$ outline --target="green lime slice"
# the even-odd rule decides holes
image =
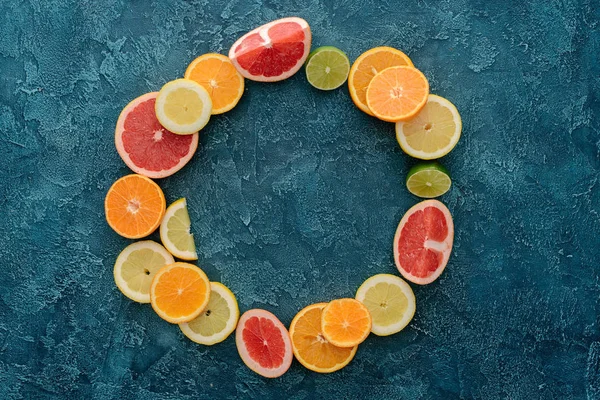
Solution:
[[[432,198],[437,197],[447,192],[451,186],[451,180],[448,172],[442,165],[437,162],[429,162],[427,163],[421,163],[412,167],[409,171],[407,176],[406,183],[408,190],[415,195],[424,198]]]
[[[312,51],[308,57],[306,64],[306,75],[309,83],[314,87],[321,90],[332,90],[341,86],[347,80],[350,68],[350,63],[348,58],[344,52],[337,48],[332,46],[323,46]]]

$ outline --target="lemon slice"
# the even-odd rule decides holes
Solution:
[[[153,241],[147,240],[134,243],[126,247],[118,256],[114,266],[114,277],[116,285],[123,294],[134,301],[141,303],[150,303],[150,288],[152,280],[157,271],[164,266],[175,262],[172,256],[163,246]]]
[[[462,124],[460,115],[454,105],[449,101],[439,96],[430,94],[424,107],[410,120],[396,123],[396,138],[403,151],[413,157],[426,160],[439,158],[447,154],[454,148],[461,136]]]
[[[173,133],[185,135],[195,133],[202,129],[209,121],[212,110],[212,101],[210,95],[203,86],[193,80],[183,79],[177,79],[164,85],[157,96],[155,106],[156,117],[162,126]]]
[[[416,304],[415,297],[412,290],[408,284],[398,276],[387,274],[378,274],[366,280],[358,289],[355,298],[366,306],[369,310],[372,317],[372,325],[371,332],[379,336],[387,336],[399,332],[410,322],[414,315],[416,308]]]
[[[223,341],[235,330],[239,317],[239,308],[235,296],[227,287],[220,283],[216,282],[210,282],[211,288],[209,303],[202,313],[195,319],[187,323],[182,323],[178,325],[182,331],[188,338],[197,343],[205,345],[212,345]]]
[[[172,203],[167,209],[160,227],[160,234],[161,240],[166,249],[175,257],[185,260],[198,260],[193,236],[190,232],[191,224],[187,208],[186,198],[182,198]]]

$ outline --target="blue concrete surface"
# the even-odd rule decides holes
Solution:
[[[461,399],[600,399],[600,121],[600,5],[597,0],[443,1],[247,1],[1,0],[0,7],[0,391],[2,399]],[[311,24],[315,46],[334,45],[344,49],[352,60],[370,47],[388,45],[403,49],[430,80],[432,92],[451,99],[463,115],[463,137],[454,151],[442,160],[453,176],[453,188],[442,199],[455,215],[455,246],[448,268],[436,283],[416,288],[417,314],[407,330],[388,338],[369,337],[348,367],[334,375],[316,375],[295,362],[287,374],[275,380],[263,379],[246,368],[237,355],[233,336],[215,347],[198,346],[155,315],[149,306],[136,304],[121,296],[112,279],[112,266],[117,255],[130,241],[117,236],[104,222],[103,199],[112,182],[129,172],[114,149],[113,132],[118,114],[128,101],[182,75],[188,62],[207,51],[226,53],[238,36],[267,21],[290,15],[302,16]],[[390,246],[396,226],[405,211],[418,200],[407,192],[402,181],[413,162],[396,145],[392,125],[370,118],[353,106],[345,87],[330,93],[317,92],[300,73],[280,84],[249,83],[240,105],[228,114],[214,118],[202,133],[200,147],[191,164],[174,176],[159,182],[169,201],[187,196],[202,266],[212,280],[221,280],[237,294],[242,311],[256,306],[274,312],[286,325],[305,304],[352,295],[363,280],[376,273],[395,273]]]

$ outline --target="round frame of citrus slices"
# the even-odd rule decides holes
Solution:
[[[154,172],[149,177],[133,174],[118,180],[108,192],[105,206],[107,222],[119,234],[128,238],[142,238],[157,230],[161,218],[160,235],[163,246],[148,240],[129,245],[116,260],[114,274],[116,285],[127,297],[137,302],[150,303],[159,316],[170,323],[178,324],[186,337],[204,346],[223,342],[237,327],[236,341],[241,358],[248,367],[266,377],[280,377],[290,366],[292,354],[307,369],[321,373],[330,373],[345,367],[353,358],[359,346],[370,334],[385,336],[399,332],[407,326],[415,314],[416,303],[414,294],[409,284],[396,275],[380,274],[371,277],[362,284],[353,298],[334,299],[329,302],[308,305],[295,316],[288,330],[274,315],[264,310],[248,310],[241,318],[234,294],[223,284],[209,281],[205,273],[195,265],[173,259],[197,260],[185,199],[180,199],[166,208],[163,191],[150,178],[162,178],[169,173],[174,173],[190,160],[192,154],[185,154],[173,172]],[[209,122],[210,116],[224,113],[235,107],[244,93],[244,78],[267,82],[284,79],[296,73],[309,54],[311,38],[310,29],[306,21],[293,17],[271,22],[248,33],[236,42],[227,56],[211,53],[199,56],[190,63],[183,78],[168,82],[155,96],[156,121],[151,121],[154,127],[161,125],[177,136],[195,134]],[[423,159],[435,159],[447,154],[457,143],[462,127],[457,109],[447,100],[429,93],[429,84],[424,74],[416,68],[408,56],[399,50],[384,46],[371,49],[359,56],[350,69],[345,52],[327,45],[316,50],[328,51],[311,70],[321,67],[326,68],[317,74],[324,83],[321,90],[334,90],[347,80],[350,96],[358,109],[371,116],[396,124],[397,141],[408,155]],[[399,224],[394,241],[394,259],[399,272],[412,283],[426,284],[436,279],[446,266],[453,243],[453,223],[449,210],[437,200],[427,200],[410,209]],[[245,69],[249,55],[261,53],[247,46],[268,46],[257,42],[258,37],[275,41],[283,31],[287,42],[302,45],[301,57],[279,77],[271,75],[273,68],[266,67],[255,73]],[[274,327],[281,343],[281,364],[252,354],[269,351],[266,336],[257,339],[248,326]],[[335,72],[346,71],[342,83],[326,81],[328,59],[346,62]],[[117,148],[128,166],[138,172],[146,170],[126,155],[122,141],[116,140]],[[132,131],[123,114],[119,120],[117,140],[126,130]],[[265,349],[249,349],[245,337],[252,337],[265,345]],[[436,113],[445,118],[436,132],[430,133],[437,120],[430,115]],[[287,34],[293,24],[298,24],[298,31]],[[151,139],[159,142],[163,133],[157,133]],[[418,232],[410,229],[415,226],[427,226]],[[139,182],[130,188],[125,185],[126,181]],[[427,140],[438,140],[441,144],[422,143]],[[417,243],[417,248],[406,249],[412,243]],[[141,183],[148,187],[142,191]]]

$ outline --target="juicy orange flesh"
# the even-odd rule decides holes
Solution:
[[[345,363],[353,354],[354,348],[350,347],[344,348],[335,346],[331,344],[323,337],[321,327],[321,319],[322,311],[326,304],[320,307],[316,307],[307,311],[296,323],[293,336],[291,337],[293,346],[300,355],[303,361],[320,369],[328,369],[334,367],[339,364]]]
[[[156,227],[160,222],[164,213],[164,199],[158,185],[148,179],[136,175],[132,175],[119,180],[115,184],[109,191],[106,198],[106,207],[107,219],[112,226],[121,233],[131,236],[138,236],[142,234],[150,234],[153,227]]]
[[[347,343],[360,342],[370,330],[371,326],[371,318],[368,309],[355,300],[349,299],[344,299],[331,302],[324,317],[322,329],[331,340],[335,339],[335,343]]]
[[[448,146],[454,135],[456,129],[456,125],[452,112],[438,103],[429,101],[414,118],[404,124],[402,131],[408,144],[414,149],[431,153]]]
[[[215,58],[208,58],[198,62],[190,73],[188,79],[194,80],[205,88],[210,95],[213,103],[213,109],[220,109],[232,103],[238,98],[241,87],[243,84],[243,78],[239,75],[231,62],[226,61]]]
[[[179,318],[191,315],[198,311],[198,309],[206,300],[208,289],[205,282],[196,270],[189,268],[176,267],[167,271],[160,276],[158,281],[154,290],[155,296],[155,303],[158,308],[167,315],[172,318]]]
[[[353,76],[352,81],[358,100],[366,106],[366,92],[369,84],[375,75],[387,68],[394,66],[400,66],[404,65],[409,66],[413,66],[412,62],[404,55],[395,52],[382,50],[382,51],[371,54],[360,61]]]
[[[383,116],[394,119],[413,114],[424,104],[429,92],[429,88],[428,83],[418,71],[413,68],[393,68],[387,70],[373,78],[371,82],[368,98],[368,103],[371,110],[374,114]]]

